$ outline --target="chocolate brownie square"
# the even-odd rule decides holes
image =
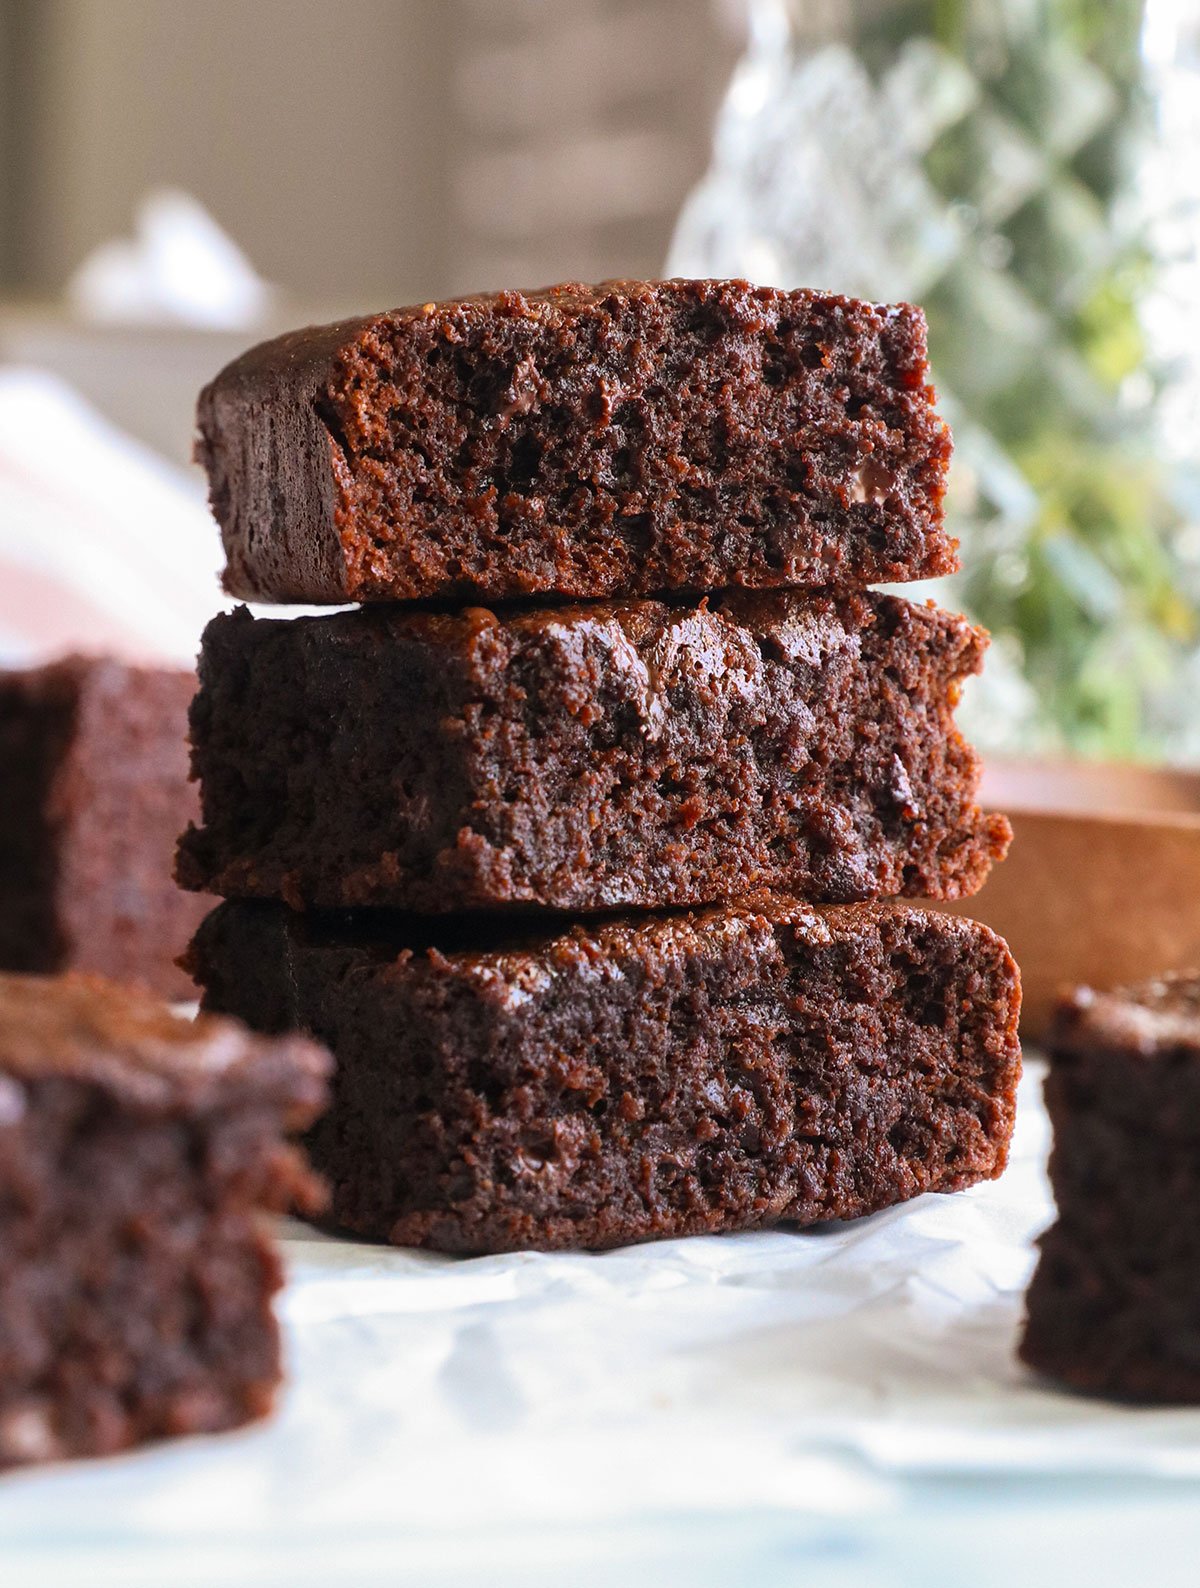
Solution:
[[[1007,1158],[1019,1068],[1019,975],[1003,942],[986,928],[959,917],[897,905],[823,907],[767,898],[749,906],[549,928],[521,939],[496,919],[424,922],[367,912],[358,917],[306,917],[275,903],[223,903],[203,923],[189,957],[208,1009],[233,1012],[264,1033],[300,1028],[328,1043],[337,1060],[332,1107],[308,1137],[315,1164],[331,1183],[333,1220],[343,1229],[377,1240],[471,1254],[530,1248],[601,1248],[657,1238],[857,1217],[928,1191],[952,1191],[1000,1174]]]
[[[1048,1038],[1050,1069],[1045,1095],[1055,1134],[1049,1172],[1058,1207],[1058,1221],[1042,1238],[1040,1259],[1028,1296],[1021,1357],[1040,1372],[1082,1392],[1140,1402],[1200,1403],[1200,975],[1179,975],[1111,993],[1081,988],[1060,1004]]]
[[[129,666],[112,658],[76,656],[36,669],[0,673],[0,970],[47,973],[76,969],[143,983],[163,996],[188,999],[193,991],[175,963],[204,912],[204,904],[181,891],[171,878],[175,839],[197,810],[196,790],[188,783],[187,709],[196,684],[190,672]]]
[[[177,872],[184,885],[225,896],[283,898],[296,907],[390,906],[429,912],[522,905],[586,911],[710,904],[766,887],[832,903],[903,894],[945,899],[975,892],[1008,843],[1006,820],[982,813],[975,799],[980,765],[952,721],[962,679],[980,668],[985,637],[963,619],[888,596],[744,592],[697,606],[640,602],[497,614],[478,608],[454,614],[378,608],[284,622],[253,620],[244,609],[210,623],[202,645],[199,694],[192,709],[193,766],[202,788],[203,825],[183,837]]]
[[[199,398],[199,450],[227,554],[226,588],[247,599],[316,602],[626,596],[730,587],[853,586],[953,572],[956,546],[943,529],[943,498],[952,439],[933,407],[923,314],[909,305],[880,306],[804,289],[786,292],[735,280],[575,284],[420,305],[290,334],[253,349],[221,372]]]
[[[309,1126],[325,1100],[328,1055],[302,1037],[263,1039],[227,1019],[180,1020],[145,994],[90,977],[43,978],[0,975],[0,1465],[110,1453],[162,1436],[228,1429],[266,1412],[280,1378],[279,1340],[269,1301],[280,1282],[280,1265],[258,1215],[296,1203],[316,1209],[320,1187],[286,1134]]]

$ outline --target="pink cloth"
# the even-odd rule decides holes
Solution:
[[[112,427],[67,386],[41,371],[0,369],[0,665],[33,662],[70,650],[108,651],[132,660],[192,663],[203,624],[224,604],[217,580],[221,559],[218,532],[207,510],[200,472],[192,478]]]

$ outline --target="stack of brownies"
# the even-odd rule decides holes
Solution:
[[[928,1190],[950,1191],[1001,1172],[1011,1131],[1018,1066],[1018,975],[1004,944],[981,924],[890,899],[969,895],[1007,845],[1007,824],[977,807],[978,761],[952,724],[961,679],[979,668],[985,636],[958,617],[867,588],[954,569],[941,511],[951,438],[932,406],[921,312],[725,281],[563,286],[422,306],[282,337],[233,363],[200,398],[201,451],[226,547],[229,591],[259,601],[356,604],[356,610],[283,620],[222,615],[206,630],[191,729],[203,818],[181,841],[179,880],[225,899],[201,926],[189,957],[208,1009],[235,1013],[265,1033],[298,1028],[321,1037],[337,1057],[333,1106],[309,1138],[338,1226],[370,1237],[461,1252],[579,1246],[862,1215]]]

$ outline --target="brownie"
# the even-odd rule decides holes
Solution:
[[[735,907],[517,934],[510,919],[445,920],[431,941],[429,920],[376,914],[304,916],[272,902],[223,903],[202,924],[189,958],[208,1008],[235,1013],[266,1033],[300,1028],[325,1040],[338,1060],[331,1109],[308,1138],[315,1164],[330,1180],[335,1224],[365,1237],[468,1254],[531,1248],[600,1248],[664,1237],[857,1217],[928,1191],[951,1191],[1000,1174],[1007,1157],[1019,1067],[1019,975],[1004,943],[984,926],[942,913],[894,904],[821,907],[765,898]]]
[[[188,782],[187,709],[196,684],[191,672],[132,667],[111,658],[75,656],[38,669],[0,673],[0,970],[46,973],[76,969],[143,983],[165,997],[187,998],[193,991],[175,963],[205,911],[202,902],[182,892],[171,879],[176,836],[197,810],[196,792]]]
[[[695,608],[644,602],[498,614],[478,608],[451,615],[382,607],[288,621],[255,620],[244,610],[215,618],[204,638],[192,725],[194,771],[202,783],[203,825],[183,837],[177,872],[184,885],[227,896],[283,898],[296,907],[389,906],[430,913],[523,904],[584,911],[713,903],[765,886],[835,903],[899,894],[943,898],[973,893],[1008,844],[1007,822],[977,807],[978,760],[952,723],[961,678],[978,670],[986,637],[959,617],[883,595],[742,592]]]
[[[301,1037],[264,1039],[221,1017],[179,1020],[146,994],[82,975],[53,978],[0,975],[0,1465],[114,1452],[157,1437],[231,1428],[267,1411],[280,1376],[279,1340],[269,1301],[281,1281],[278,1258],[259,1224],[262,1210],[319,1205],[319,1185],[285,1134],[308,1126],[325,1101],[328,1055]]]
[[[1200,1404],[1200,976],[1192,973],[1108,993],[1081,988],[1059,1005],[1048,1038],[1050,1067],[1045,1096],[1055,1134],[1049,1172],[1058,1208],[1058,1222],[1042,1237],[1040,1259],[1028,1295],[1021,1357],[1042,1373],[1082,1392],[1139,1402]]]
[[[406,308],[287,335],[253,349],[226,368],[200,395],[198,448],[227,552],[226,588],[248,599],[314,602],[622,596],[731,587],[848,586],[950,573],[958,563],[941,511],[952,439],[933,409],[923,314],[909,305],[879,306],[805,289],[786,292],[737,281],[677,281],[558,286]]]

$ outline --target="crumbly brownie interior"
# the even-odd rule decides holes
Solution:
[[[777,593],[716,598],[707,609],[649,602],[499,615],[478,609],[458,615],[373,610],[283,622],[254,621],[244,611],[215,619],[205,635],[191,729],[205,825],[184,836],[177,873],[187,885],[233,897],[283,897],[296,906],[388,905],[431,911],[518,904],[580,910],[703,904],[768,886],[835,903],[891,895],[958,897],[974,892],[1007,846],[1007,822],[977,807],[978,759],[952,722],[961,680],[981,666],[984,636],[960,618],[888,596]]]
[[[1027,1299],[1027,1314],[1020,1356],[1034,1369],[1081,1393],[1135,1403],[1200,1405],[1200,1288],[1194,1275],[1200,1266],[1200,1244],[1195,1239],[1163,1263],[1146,1253],[1095,1246],[1089,1230],[1059,1223],[1042,1240],[1039,1262]],[[1158,1220],[1176,1220],[1179,1206],[1156,1203]],[[1195,1185],[1187,1187],[1194,1206]]]
[[[1200,978],[1183,976],[1112,994],[1082,989],[1060,1007],[1050,1038],[1051,1070],[1045,1093],[1055,1135],[1049,1169],[1059,1220],[1042,1239],[1039,1264],[1029,1292],[1021,1355],[1030,1365],[1080,1391],[1137,1401],[1200,1404]]]
[[[908,305],[882,307],[809,291],[786,293],[737,281],[579,285],[430,305],[286,338],[245,355],[201,395],[201,450],[229,557],[226,585],[234,594],[279,599],[499,598],[535,594],[581,597],[749,586],[858,584],[952,572],[956,557],[940,523],[951,437],[932,407],[922,314]],[[324,546],[301,545],[287,516],[298,511]],[[322,483],[308,477],[305,460],[321,459]]]
[[[109,1453],[155,1438],[230,1428],[266,1411],[279,1378],[279,1341],[269,1302],[281,1281],[278,1260],[256,1221],[260,1210],[318,1205],[317,1184],[282,1132],[310,1123],[322,1100],[324,1062],[305,1044],[269,1044],[222,1023],[196,1031],[120,989],[73,977],[63,981],[0,978],[0,1465]]]
[[[29,1120],[19,1134],[0,1128],[0,1261],[0,1464],[113,1452],[152,1438],[233,1427],[267,1410],[279,1376],[277,1332],[266,1303],[282,1280],[273,1250],[251,1221],[254,1202],[237,1183],[245,1177],[248,1149],[261,1159],[274,1144],[275,1130],[267,1126],[255,1146],[248,1123],[167,1121],[133,1130],[119,1105],[59,1080],[38,1087],[28,1104]]]
[[[23,972],[50,972],[59,965],[64,951],[63,931],[55,905],[57,876],[57,823],[52,807],[53,779],[73,734],[77,693],[71,678],[61,670],[48,669],[37,672],[0,674],[0,967]]]
[[[172,884],[172,857],[180,826],[199,804],[188,777],[187,714],[196,683],[190,672],[125,667],[93,662],[81,684],[75,741],[67,768],[69,815],[64,822],[59,861],[58,906],[68,950],[66,964],[120,980],[141,981],[168,998],[187,999],[192,991],[176,965],[202,913],[203,905]]]
[[[458,1252],[611,1245],[657,1237],[861,1215],[931,1189],[949,1191],[998,1174],[1005,1165],[1019,1065],[1017,972],[1002,942],[983,927],[945,915],[894,906],[818,908],[775,902],[763,906],[612,923],[490,953],[435,948],[439,925],[323,922],[268,904],[223,904],[203,923],[190,959],[208,1007],[237,1013],[260,1030],[305,1029],[327,1041],[338,1061],[333,1108],[310,1136],[314,1160],[331,1181],[335,1222],[360,1235]]]

